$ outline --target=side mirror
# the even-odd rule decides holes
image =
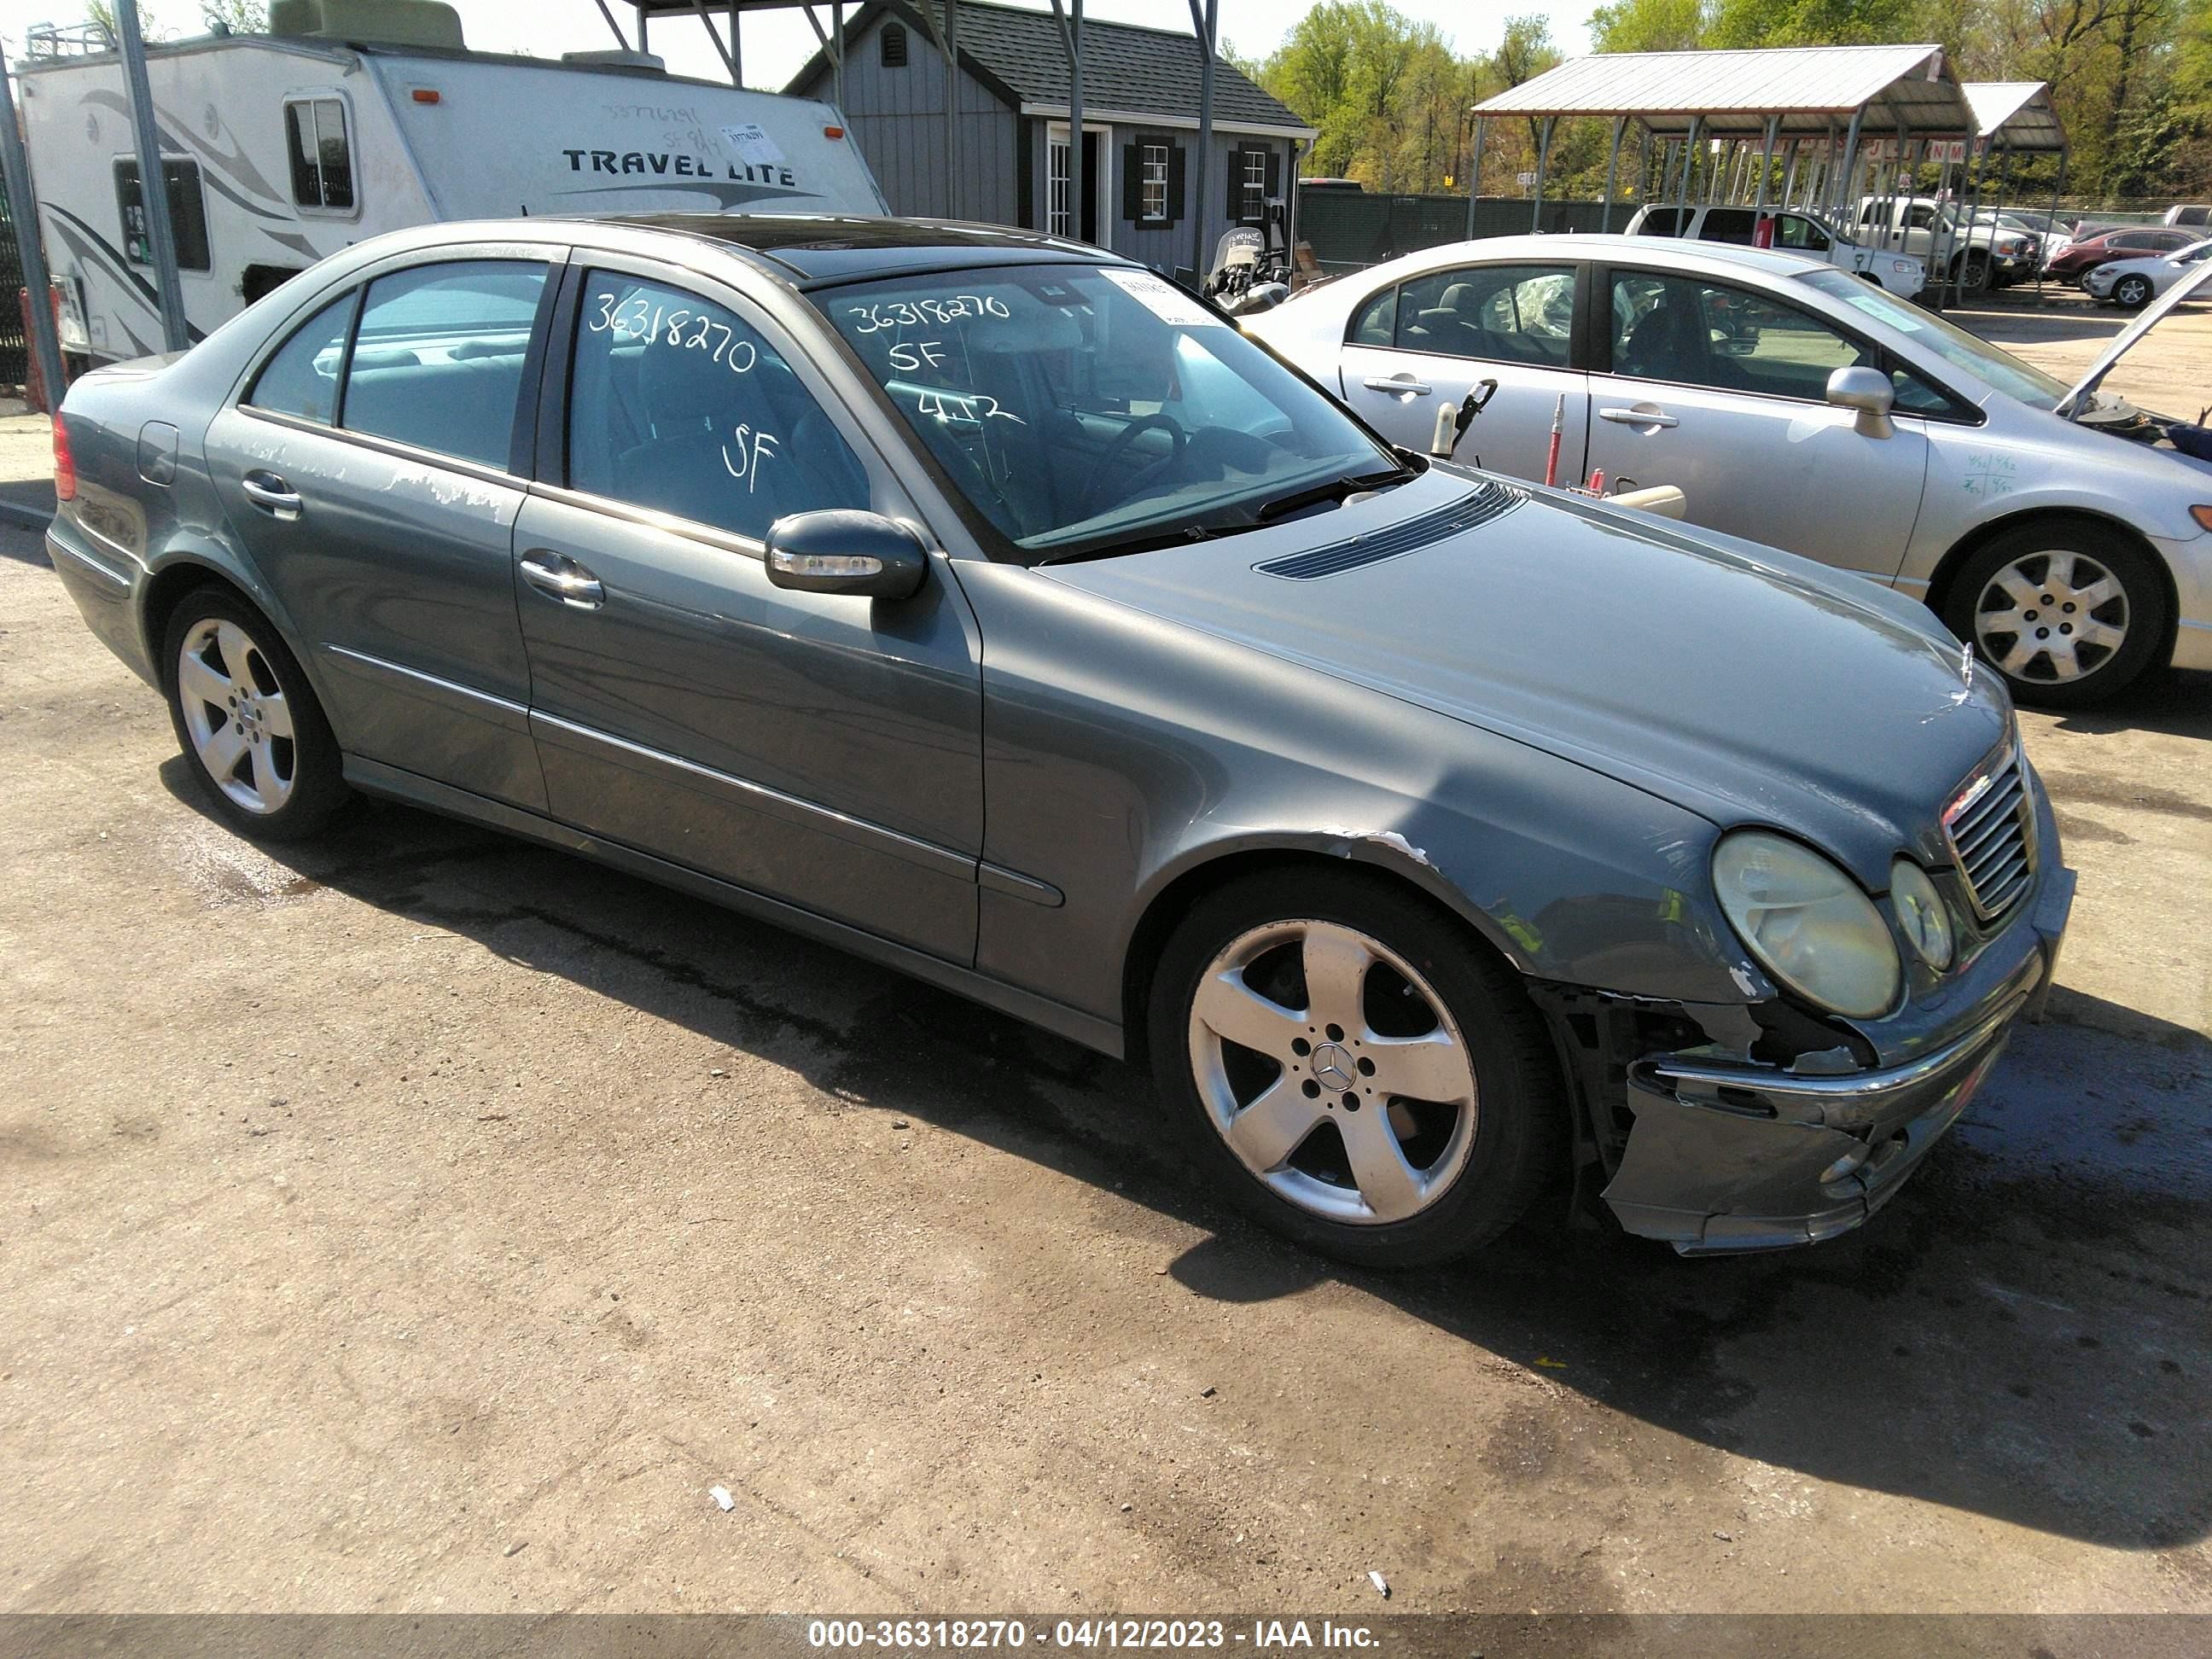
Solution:
[[[767,574],[772,586],[790,590],[891,599],[909,598],[921,587],[927,571],[927,552],[914,532],[880,514],[861,510],[829,509],[788,515],[771,524],[765,542]]]
[[[1888,377],[1875,369],[1860,365],[1834,369],[1826,385],[1826,399],[1830,404],[1857,411],[1856,429],[1863,436],[1888,437],[1893,429],[1889,417],[1895,400],[1895,389]]]

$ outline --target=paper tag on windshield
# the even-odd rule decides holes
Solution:
[[[1846,302],[1854,307],[1902,331],[1910,333],[1922,331],[1921,325],[1906,314],[1901,306],[1891,305],[1870,295],[1854,295],[1847,296]]]
[[[722,126],[720,130],[722,136],[748,164],[762,167],[781,167],[787,158],[758,123],[745,123]]]
[[[1152,272],[1109,268],[1098,273],[1124,290],[1164,321],[1176,326],[1228,325],[1197,301]]]

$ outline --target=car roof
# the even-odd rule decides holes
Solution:
[[[587,216],[592,222],[713,241],[734,250],[760,255],[781,266],[802,287],[920,271],[1024,263],[1127,263],[1115,256],[1065,239],[1004,227],[949,221],[837,215],[768,215],[694,212]]]
[[[1474,260],[1486,264],[1514,258],[1583,259],[1610,257],[1645,264],[1663,257],[1669,264],[1747,268],[1779,277],[1830,268],[1826,262],[1792,252],[1677,237],[1610,234],[1556,233],[1488,238],[1452,243],[1407,256],[1404,263],[1408,270]]]

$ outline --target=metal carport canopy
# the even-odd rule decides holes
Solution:
[[[1695,121],[1699,134],[1714,137],[1763,136],[1772,116],[1783,135],[1826,134],[1831,125],[1863,113],[1869,131],[1963,137],[1974,129],[1974,118],[1960,85],[1947,74],[1940,46],[1917,44],[1598,54],[1571,60],[1474,106],[1476,117],[1631,118],[1657,136],[1686,136]]]
[[[1990,141],[1996,147],[2020,153],[2053,153],[2066,150],[2067,143],[2061,124],[2050,101],[2047,82],[1994,82],[1965,83],[1962,88],[1973,115],[1978,136]]]

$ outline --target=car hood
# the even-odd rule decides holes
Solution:
[[[1487,522],[1453,530],[1474,481],[1439,468],[1395,491],[1292,524],[1188,545],[1043,569],[1041,574],[1169,621],[1319,671],[1516,739],[1642,788],[1724,826],[1759,823],[1789,830],[1831,852],[1878,891],[1899,848],[1937,859],[1940,810],[2009,728],[2009,704],[1990,671],[1962,674],[1966,652],[1918,604],[1862,580],[1769,549],[1670,526],[1649,516],[1487,481],[1477,487],[1509,507]],[[1349,561],[1376,543],[1413,544],[1386,557],[1304,579],[1261,568],[1301,553]]]
[[[2058,402],[2054,411],[2063,416],[2088,406],[2098,387],[2115,364],[2166,316],[2212,279],[2212,260],[2205,260],[2195,274],[2179,282],[2144,311],[2106,347],[2080,380]],[[2144,264],[2157,263],[2145,259]]]

